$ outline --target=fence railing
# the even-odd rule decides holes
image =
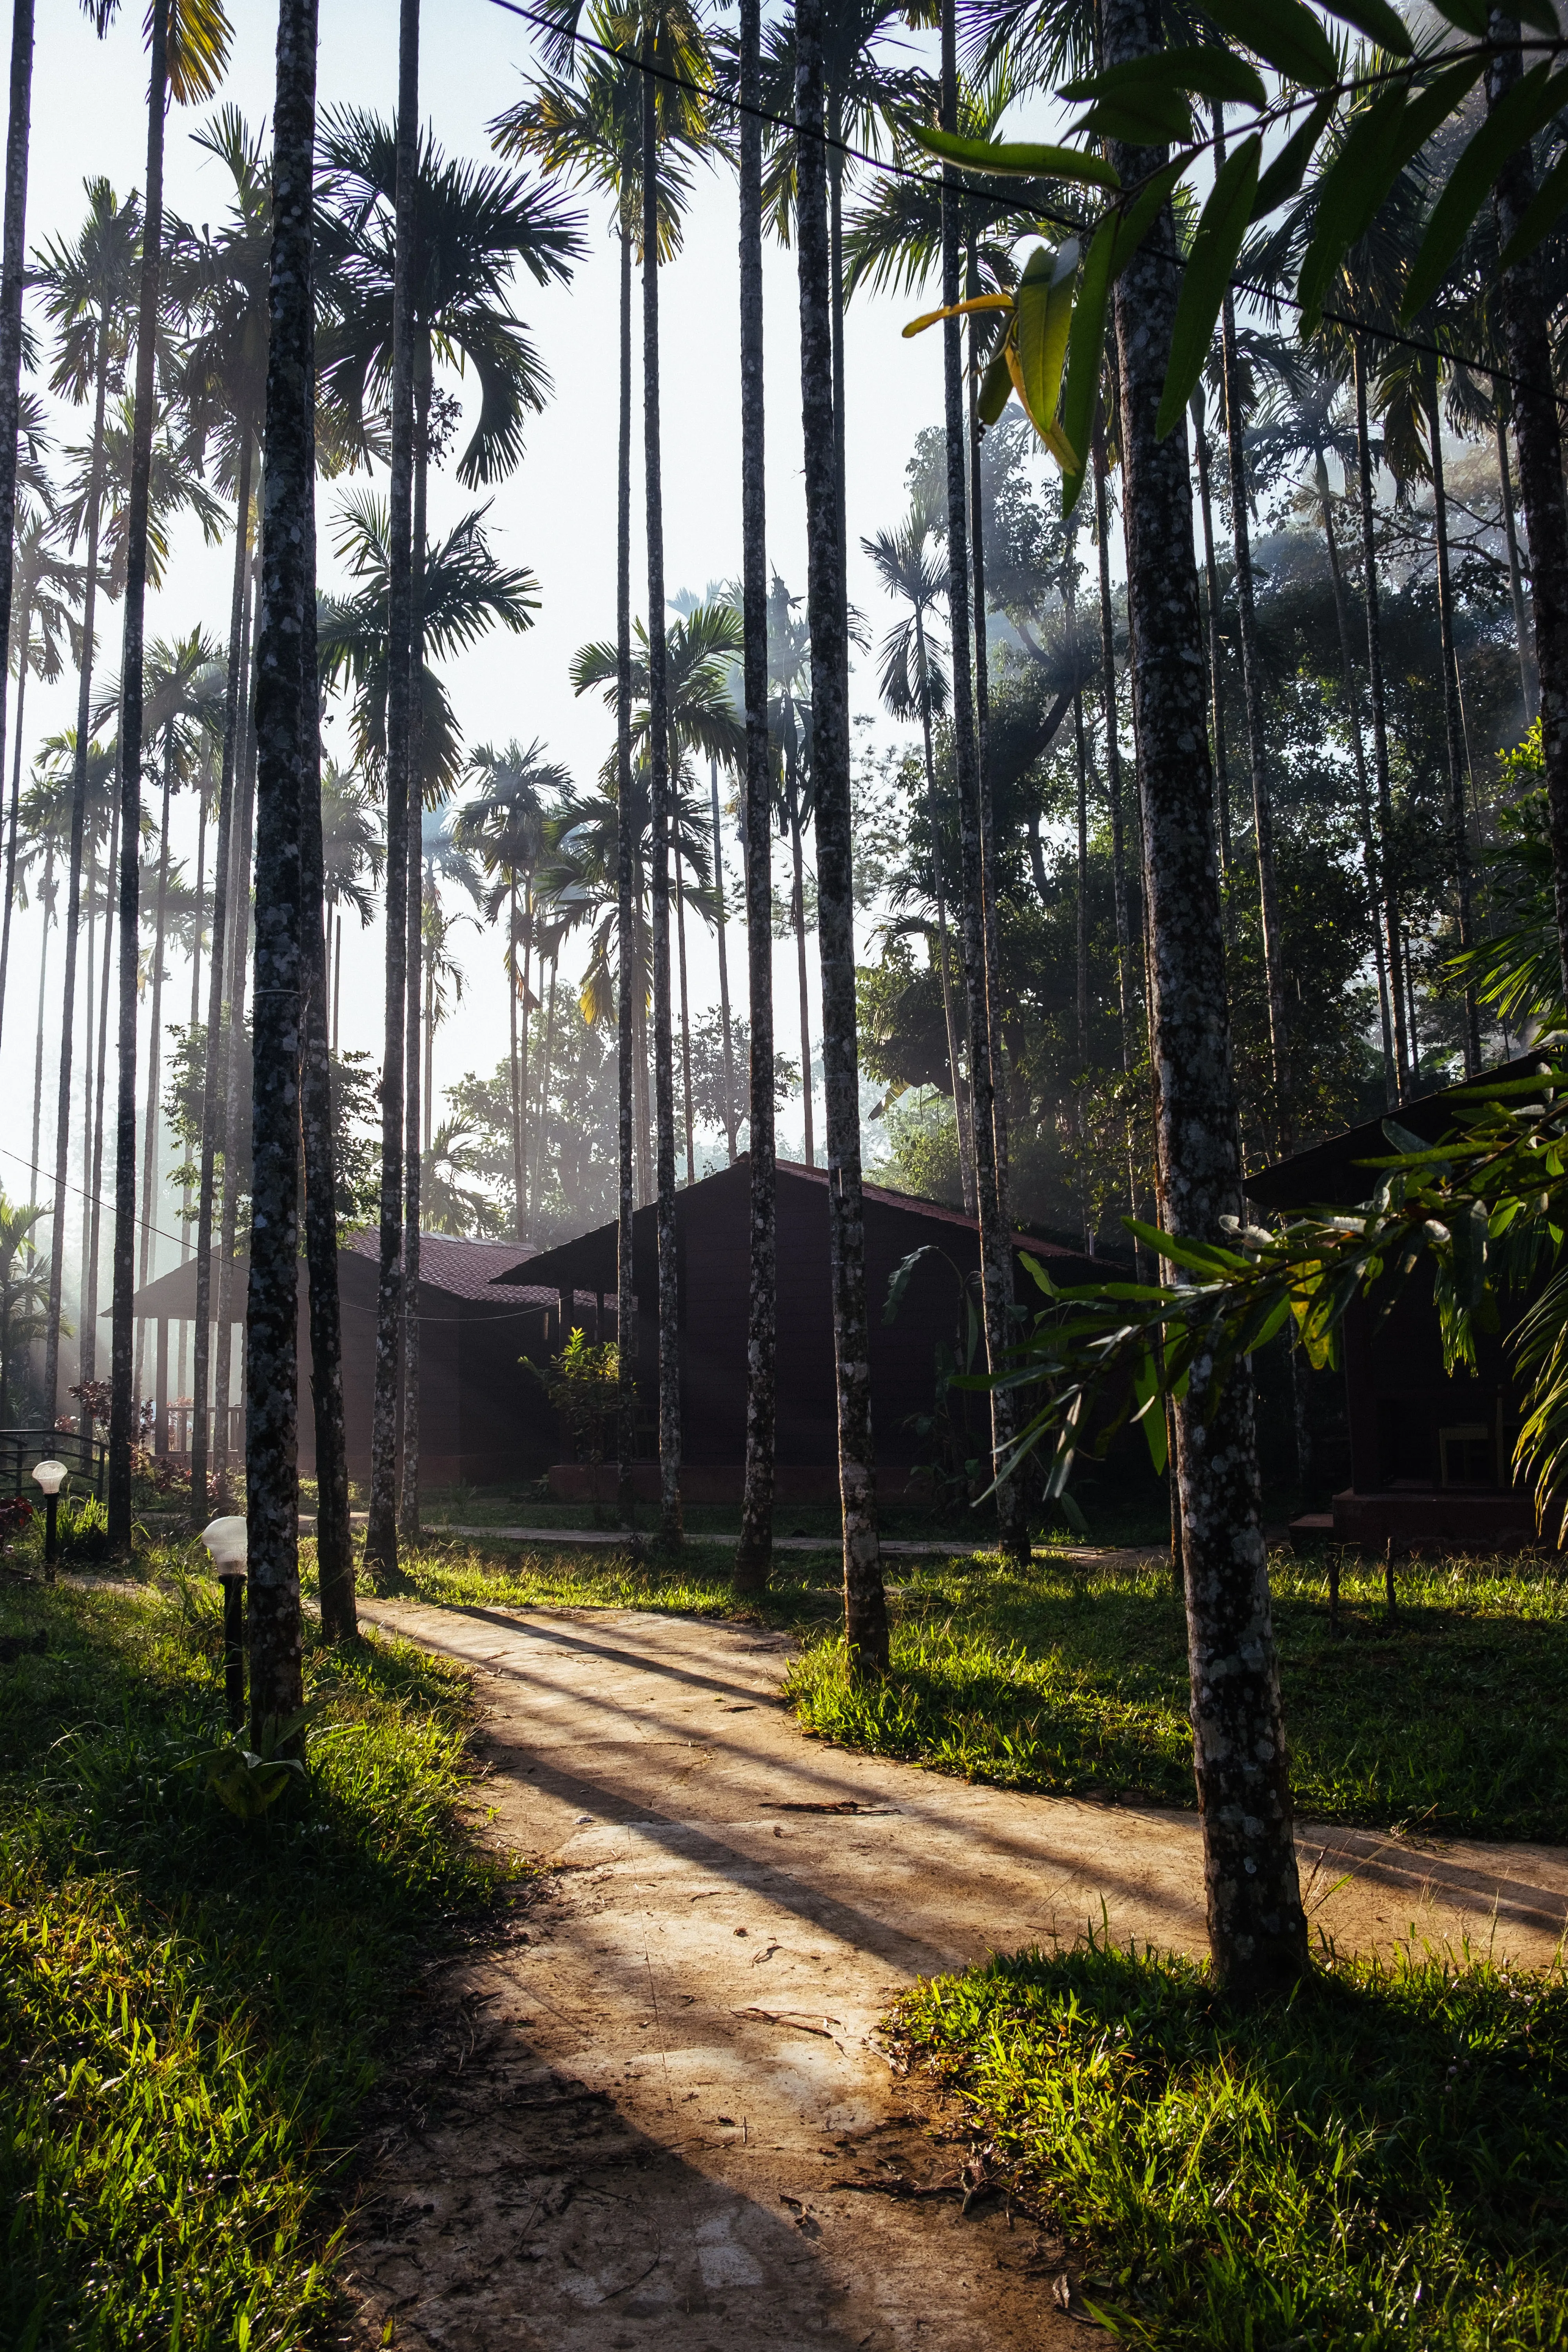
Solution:
[[[50,1458],[65,1462],[70,1473],[70,1485],[79,1489],[84,1486],[101,1497],[107,1490],[107,1444],[78,1432],[33,1428],[29,1429],[0,1429],[0,1493],[37,1495],[29,1473],[37,1463]]]

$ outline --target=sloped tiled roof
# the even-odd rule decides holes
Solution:
[[[432,1233],[420,1234],[420,1268],[422,1283],[467,1300],[492,1299],[491,1283],[538,1253],[530,1246],[504,1241],[469,1239]],[[375,1259],[379,1251],[379,1237],[374,1227],[353,1236],[343,1246],[356,1255]]]

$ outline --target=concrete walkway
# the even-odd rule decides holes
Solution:
[[[1196,1952],[1204,1948],[1201,1851],[1194,1815],[1010,1795],[806,1740],[776,1696],[790,1642],[758,1629],[632,1612],[452,1610],[369,1600],[361,1614],[473,1668],[486,1713],[483,1740],[496,1834],[553,1874],[500,1951],[437,1969],[353,2240],[350,2263],[372,2338],[442,2352],[731,2352],[738,2326],[759,2344],[839,2352],[1036,2352],[1085,2340],[1072,2301],[1073,2252],[993,2198],[960,2218],[959,2174],[972,2149],[949,2137],[929,2085],[892,2076],[874,2034],[889,2000],[917,1978],[1094,1926]],[[1568,1850],[1426,1843],[1304,1827],[1302,1874],[1316,1926],[1347,1946],[1470,1937],[1534,1963],[1550,1957],[1568,1918]]]

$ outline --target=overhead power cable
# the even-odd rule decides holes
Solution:
[[[793,120],[662,67],[631,51],[619,49],[516,0],[489,0],[489,4],[551,35],[677,89],[799,138],[803,128]],[[1522,382],[1497,361],[1456,351],[1433,340],[1384,326],[1325,306],[1321,314],[1325,320],[1381,343],[1463,367],[1519,390]],[[887,176],[922,185],[931,185],[931,173],[862,149],[813,124],[805,134],[819,145]],[[1304,307],[1296,297],[1237,276],[1228,280],[1233,289],[1268,305],[1300,313]],[[1086,224],[1048,207],[1034,205],[1023,208],[1048,225],[1082,235]],[[1168,250],[1161,256],[1181,268],[1186,268],[1186,257]],[[1552,387],[1552,396],[1559,409],[1568,406],[1568,398]]]

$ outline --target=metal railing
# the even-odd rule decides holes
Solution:
[[[101,1498],[106,1492],[108,1444],[74,1431],[31,1429],[0,1429],[0,1493],[35,1495],[30,1474],[35,1464],[51,1458],[64,1462],[69,1469],[72,1487],[86,1486]]]

